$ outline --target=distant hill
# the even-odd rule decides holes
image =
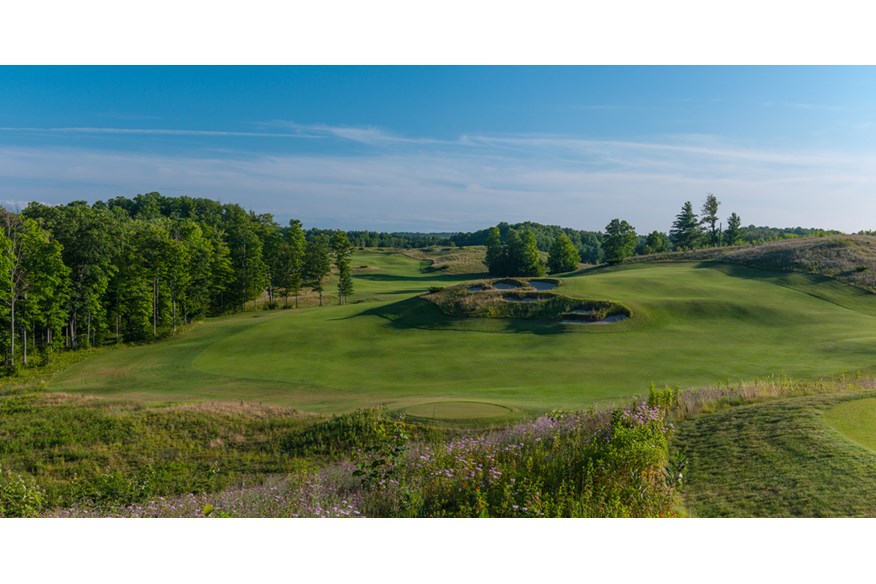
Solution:
[[[829,276],[876,293],[876,237],[863,235],[838,235],[833,236],[793,239],[768,243],[763,245],[731,250],[722,259],[726,261],[764,269],[792,271]]]
[[[828,276],[876,293],[876,236],[862,235],[830,235],[822,237],[803,237],[771,242],[755,246],[741,246],[718,248],[707,248],[690,251],[648,255],[629,259],[630,263],[690,260],[711,260],[739,264],[756,268],[783,271],[791,271]]]

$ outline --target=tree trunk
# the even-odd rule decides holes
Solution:
[[[157,337],[157,326],[158,304],[157,296],[158,282],[157,278],[153,278],[153,337]]]
[[[15,339],[15,300],[13,295],[11,302],[11,342],[10,349],[9,366],[14,367]],[[14,289],[13,292],[14,295]]]
[[[23,328],[23,364],[26,368],[27,364],[27,328],[26,324]]]

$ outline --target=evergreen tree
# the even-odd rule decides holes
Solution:
[[[621,263],[626,258],[631,256],[635,248],[636,242],[636,234],[634,229],[626,220],[614,219],[606,226],[602,245],[606,262],[612,264]]]
[[[323,301],[324,281],[331,271],[331,264],[329,242],[328,237],[324,234],[320,234],[307,242],[305,250],[304,273],[304,283],[313,290],[319,293],[319,305],[323,307]]]
[[[684,250],[693,249],[698,245],[702,234],[697,216],[693,211],[691,203],[689,201],[684,204],[681,212],[676,217],[669,235],[670,239],[677,249]]]
[[[347,298],[353,291],[353,284],[351,272],[350,258],[353,252],[353,247],[344,231],[338,230],[332,237],[331,244],[335,257],[335,265],[338,271],[339,279],[338,284],[339,300],[339,304],[343,304]]]
[[[702,209],[701,224],[709,226],[706,233],[708,240],[710,246],[716,247],[720,245],[722,240],[721,229],[717,224],[719,219],[718,214],[719,203],[716,197],[712,193],[708,193]]]
[[[728,225],[726,230],[724,233],[724,240],[727,245],[731,246],[741,244],[741,219],[734,211],[728,219]]]
[[[549,251],[548,266],[551,273],[560,273],[569,272],[577,269],[580,261],[580,256],[578,251],[567,234],[561,233],[554,241]]]

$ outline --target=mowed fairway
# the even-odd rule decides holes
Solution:
[[[830,425],[846,438],[864,447],[876,452],[876,398],[845,401],[825,413],[825,418]]]
[[[645,264],[587,271],[564,278],[559,292],[587,299],[609,299],[630,306],[634,317],[622,323],[598,327],[492,319],[450,319],[431,304],[415,297],[432,285],[452,285],[461,277],[420,272],[421,263],[398,254],[358,253],[353,258],[356,276],[356,304],[246,314],[202,323],[185,336],[155,345],[111,351],[70,368],[52,384],[55,390],[134,397],[151,401],[202,400],[207,399],[257,401],[322,412],[339,412],[384,403],[394,407],[411,407],[414,414],[440,409],[443,401],[460,418],[459,403],[492,404],[531,414],[555,408],[578,408],[602,400],[612,400],[646,392],[650,383],[692,386],[778,374],[808,379],[873,368],[873,348],[876,344],[876,296],[823,278],[699,264]]]

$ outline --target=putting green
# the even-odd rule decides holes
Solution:
[[[828,424],[849,440],[872,450],[876,451],[876,397],[866,399],[857,399],[844,402],[832,408],[825,413],[825,418]]]
[[[509,408],[491,403],[459,401],[445,401],[411,405],[403,409],[408,415],[419,417],[441,419],[469,419],[488,418],[507,415],[514,411]]]

